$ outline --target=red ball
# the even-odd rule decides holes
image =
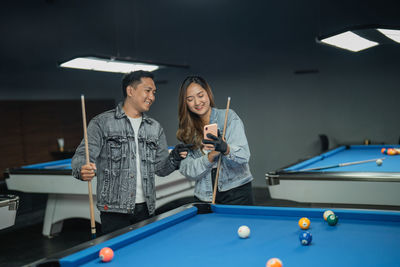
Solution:
[[[101,249],[99,253],[99,258],[100,256],[101,261],[106,262],[108,262],[112,260],[114,255],[114,253],[112,249],[108,247],[105,247]]]

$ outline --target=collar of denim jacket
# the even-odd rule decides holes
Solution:
[[[217,121],[217,110],[216,108],[212,108],[211,112],[210,117],[209,123],[211,124],[212,123],[216,123]]]
[[[115,110],[115,115],[116,119],[128,118],[127,117],[127,116],[123,109],[123,102],[119,102]],[[151,119],[146,113],[142,113],[142,120],[150,124],[152,124],[152,120]]]

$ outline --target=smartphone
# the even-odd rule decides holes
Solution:
[[[218,126],[215,122],[214,124],[205,125],[204,128],[204,139],[207,140],[211,140],[211,139],[207,137],[208,132],[209,133],[213,134],[213,135],[218,137]]]

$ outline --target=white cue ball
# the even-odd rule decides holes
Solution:
[[[382,159],[377,159],[376,162],[377,165],[380,166],[381,166],[383,162]]]
[[[249,227],[248,227],[244,225],[242,226],[240,226],[238,230],[238,233],[239,237],[244,238],[248,238],[250,234],[250,230]]]

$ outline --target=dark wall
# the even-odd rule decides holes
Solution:
[[[391,60],[382,57],[381,61],[362,59],[350,54],[354,61],[344,66],[340,64],[334,65],[325,63],[326,67],[321,67],[317,74],[295,75],[291,69],[278,68],[273,70],[267,66],[251,72],[218,72],[214,70],[163,70],[155,73],[158,87],[157,98],[151,109],[150,114],[161,122],[166,132],[169,145],[175,145],[177,141],[175,137],[177,126],[177,97],[180,84],[188,73],[202,74],[210,83],[214,91],[217,107],[225,108],[228,95],[232,98],[231,106],[243,120],[252,154],[251,167],[257,186],[265,186],[264,174],[303,158],[317,154],[320,150],[318,135],[322,133],[328,136],[331,148],[342,143],[361,143],[366,139],[379,143],[398,143],[400,134],[400,126],[398,122],[398,99],[400,99],[399,81],[397,73],[390,68]],[[36,88],[22,89],[23,94],[14,90],[2,91],[3,96],[10,99],[27,98],[49,98],[53,99],[76,98],[78,102],[83,86],[87,98],[112,98],[116,101],[121,100],[120,74],[95,74],[91,84],[80,86],[80,80],[74,81],[77,85],[72,89],[56,83],[53,90]],[[11,137],[16,129],[11,121],[6,128]],[[80,71],[67,71],[70,77],[81,75]]]
[[[70,158],[73,152],[83,138],[83,132],[81,106],[81,100],[59,100],[16,100],[0,101],[0,124],[2,128],[0,132],[0,182],[6,168],[12,168],[30,164],[39,163],[66,158],[60,153],[60,149],[57,139],[64,138],[63,154]],[[88,120],[92,118],[99,113],[114,107],[114,99],[91,100],[86,99],[86,115]]]
[[[231,97],[230,107],[238,113],[244,123],[251,151],[251,167],[257,186],[265,186],[264,176],[267,171],[272,171],[301,159],[321,153],[321,145],[318,134],[327,134],[331,148],[341,144],[362,144],[366,138],[375,143],[398,144],[400,133],[399,112],[396,103],[400,97],[398,86],[399,79],[397,73],[387,66],[392,60],[384,58],[380,61],[360,62],[356,57],[353,62],[346,66],[337,65],[337,69],[332,66],[322,67],[317,74],[297,75],[290,70],[277,69],[273,72],[259,70],[251,73],[239,72],[232,72],[228,74],[213,73],[205,71],[202,72],[211,85],[219,108],[225,108],[227,97]],[[165,127],[169,142],[175,142],[175,135],[177,124],[177,92],[184,75],[171,76],[167,89],[159,90],[157,102],[152,108],[151,112]]]
[[[237,112],[244,122],[252,154],[251,167],[257,186],[265,186],[264,174],[302,158],[314,155],[320,152],[319,134],[327,134],[331,148],[341,143],[362,143],[365,138],[380,143],[398,143],[400,129],[398,117],[400,45],[393,42],[355,53],[319,44],[315,41],[317,36],[326,35],[350,26],[373,24],[400,26],[399,2],[387,0],[375,1],[280,1],[188,1],[176,0],[166,1],[151,0],[145,1],[27,1],[9,2],[0,11],[1,54],[0,77],[0,100],[25,100],[78,99],[82,93],[89,99],[111,98],[117,101],[121,100],[120,75],[97,72],[61,69],[56,66],[58,61],[78,55],[101,54],[132,57],[143,60],[189,65],[190,69],[163,69],[155,73],[158,88],[157,99],[150,112],[165,128],[169,144],[174,146],[177,123],[177,95],[180,84],[187,74],[201,74],[208,80],[214,90],[217,106],[224,109],[228,95],[232,97],[231,108]],[[294,74],[305,70],[313,70],[308,74]]]

